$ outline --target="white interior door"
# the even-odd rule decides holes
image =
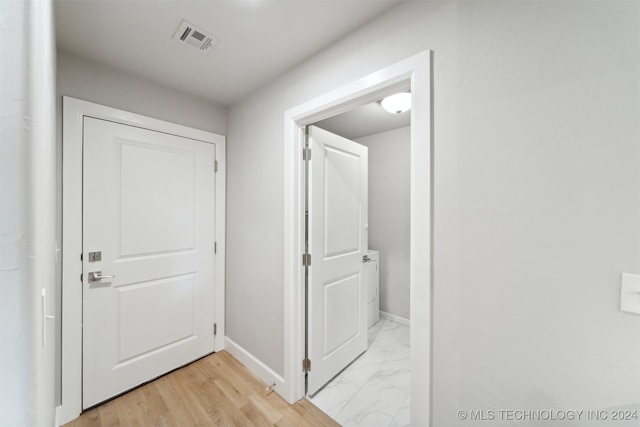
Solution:
[[[363,258],[368,248],[367,224],[368,220],[368,154],[367,147],[316,127],[309,126],[309,142],[312,149],[308,184],[309,222],[309,249],[312,259],[308,277],[308,328],[307,333],[308,357],[311,362],[311,369],[307,377],[307,393],[313,394],[367,349],[367,291],[364,276]]]
[[[215,145],[181,137],[102,120],[84,117],[83,166],[83,408],[87,408],[211,352],[214,348],[214,263]]]

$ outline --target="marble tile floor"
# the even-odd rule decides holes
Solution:
[[[382,318],[369,329],[369,349],[357,359],[314,396],[308,399],[343,426],[380,427],[398,427],[410,425],[409,410],[410,361],[409,342],[409,327]]]

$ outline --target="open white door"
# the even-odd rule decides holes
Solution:
[[[87,408],[209,353],[214,350],[214,265],[215,145],[113,122],[84,117],[83,216],[83,408]]]
[[[309,126],[309,139],[312,155],[309,165],[308,201],[309,205],[309,252],[312,258],[308,278],[308,326],[307,335],[308,357],[312,365],[307,377],[307,393],[312,395],[357,357],[367,349],[367,291],[364,276],[363,258],[368,248],[367,224],[368,220],[368,152],[366,147],[317,127]]]

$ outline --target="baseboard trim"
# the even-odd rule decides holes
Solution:
[[[400,324],[403,325],[410,327],[410,320],[393,314],[382,311],[380,311],[380,317]]]
[[[265,388],[271,386],[275,383],[274,391],[284,398],[285,387],[284,379],[274,371],[244,348],[229,338],[225,336],[225,350],[228,352],[241,363],[250,371],[265,383]]]
[[[60,427],[61,425],[61,421],[60,423],[62,411],[62,406],[60,405],[58,406],[56,406],[55,410],[54,427]]]

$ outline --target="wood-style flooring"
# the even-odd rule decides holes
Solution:
[[[232,426],[340,426],[335,421],[305,399],[291,406],[274,392],[268,394],[264,384],[226,351],[221,351],[199,360],[85,412],[77,419],[67,424],[66,427],[147,427]]]

